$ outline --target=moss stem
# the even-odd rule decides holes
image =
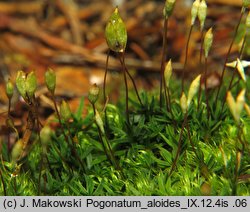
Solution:
[[[218,98],[223,82],[226,66],[231,50],[237,34],[242,18],[245,10],[244,7],[242,7],[240,17],[235,30],[234,35],[229,47],[225,60],[222,71],[220,82],[220,84],[218,88],[215,100],[215,105],[217,105]]]
[[[103,93],[104,101],[105,103],[107,98],[106,93],[106,83],[108,70],[108,66],[110,54],[110,50],[109,50],[107,55],[105,67],[104,81],[103,84]]]
[[[205,91],[206,102],[207,108],[207,117],[209,120],[210,114],[209,99],[208,96],[207,81],[207,57],[205,57],[205,68],[204,77]]]
[[[72,140],[71,139],[72,143],[73,144],[70,144],[68,136],[67,136],[63,127],[63,126],[60,114],[59,113],[56,102],[54,93],[50,93],[52,94],[52,100],[54,104],[55,110],[58,117],[60,127],[62,131],[64,137],[67,143],[71,148],[72,151],[74,155],[77,159],[80,165],[83,170],[87,170],[84,168],[86,168],[82,161],[81,160],[78,154],[74,145],[74,141]],[[68,128],[68,125],[67,126]],[[69,133],[70,135],[70,132]]]
[[[124,66],[125,70],[129,77],[132,83],[135,90],[136,95],[141,106],[142,108],[143,106],[140,96],[139,95],[139,94],[136,84],[132,76],[129,72],[126,66],[125,61],[124,53],[123,52],[123,57],[121,57],[123,58],[119,57],[119,60],[122,66]]]
[[[189,46],[191,35],[193,29],[193,25],[191,25],[190,28],[187,41],[186,46],[185,53],[185,57],[184,64],[182,72],[182,93],[184,90],[184,78],[186,66],[187,65],[188,53]]]
[[[204,38],[204,32],[202,28],[201,35],[201,40],[200,53],[199,64],[201,68],[202,66],[202,62],[203,48],[204,40],[203,36]],[[201,98],[201,90],[202,92],[201,86],[201,82],[200,84],[198,94],[198,98],[197,111],[199,111]]]
[[[128,86],[126,72],[124,62],[124,54],[119,54],[119,59],[121,63],[123,75],[124,77],[125,89],[126,95],[125,99],[126,109],[126,120],[129,125],[129,114],[128,99]]]
[[[163,103],[162,97],[163,99],[162,94],[162,90],[164,89],[165,91],[164,93],[166,94],[166,87],[163,85],[165,85],[164,74],[165,62],[167,54],[167,40],[168,24],[168,18],[165,18],[164,21],[164,26],[163,31],[164,29],[163,36],[163,45],[162,52],[161,65],[160,84],[160,108],[162,108],[162,101]],[[161,88],[163,87],[163,89]]]
[[[180,154],[182,145],[182,141],[183,133],[187,123],[188,112],[186,112],[184,118],[184,122],[183,120],[182,127],[180,133],[178,144],[176,156],[175,157],[171,168],[169,174],[169,176],[171,176],[176,166],[177,162],[178,159]]]
[[[229,91],[234,87],[240,82],[240,80],[236,81],[233,85],[233,82],[235,78],[237,71],[237,61],[236,64],[234,68],[233,72],[229,85],[227,89],[227,91]],[[239,52],[238,57],[239,58],[241,59],[245,45],[246,41],[246,36],[245,34],[241,48]],[[220,117],[222,113],[225,105],[226,99],[226,94],[223,100],[221,112]]]
[[[7,196],[7,192],[6,187],[2,173],[1,168],[0,170],[0,176],[3,188],[4,194],[4,196]]]

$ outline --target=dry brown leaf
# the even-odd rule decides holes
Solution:
[[[56,94],[57,95],[62,95],[70,97],[78,96],[82,96],[87,94],[90,86],[90,83],[88,79],[88,75],[86,73],[83,68],[74,67],[66,66],[62,66],[64,67],[59,67],[55,69],[57,79]]]

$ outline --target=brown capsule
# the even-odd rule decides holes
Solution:
[[[212,191],[211,186],[209,183],[205,182],[201,185],[200,191],[201,189],[201,194],[204,196],[210,196],[211,194],[211,189]]]

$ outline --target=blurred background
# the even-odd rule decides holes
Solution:
[[[160,67],[163,30],[163,17],[162,13],[165,0],[47,0],[0,0],[0,111],[1,115],[0,124],[4,124],[4,114],[7,110],[7,104],[8,100],[5,94],[5,82],[9,77],[14,82],[18,70],[28,71],[35,70],[39,83],[39,87],[36,94],[40,106],[39,113],[43,122],[53,111],[53,107],[44,84],[44,74],[48,66],[56,71],[57,79],[56,95],[59,100],[63,97],[67,99],[73,112],[78,107],[80,98],[87,95],[89,86],[94,83],[102,86],[108,49],[104,35],[105,26],[109,17],[117,5],[121,15],[126,24],[128,35],[128,41],[126,51],[126,64],[130,72],[134,77],[139,89],[149,90],[158,88]],[[208,8],[208,15],[205,24],[205,31],[213,26],[214,42],[209,59],[209,71],[215,78],[222,68],[234,31],[240,17],[241,5],[241,0],[207,0]],[[179,77],[183,66],[187,36],[190,26],[190,11],[193,0],[176,0],[175,8],[172,16],[169,21],[169,27],[167,39],[167,60],[172,59],[175,76]],[[188,79],[202,71],[199,62],[201,33],[197,22],[192,33],[188,53],[189,57],[185,74]],[[112,102],[116,101],[119,96],[119,88],[123,79],[120,74],[121,68],[113,54],[109,64],[108,85]],[[21,125],[25,120],[26,109],[22,102],[18,101],[18,96],[16,93],[12,106],[12,115],[15,119],[15,125]],[[239,49],[241,38],[240,34],[244,34],[244,27],[240,26],[240,32],[233,46],[230,57],[233,61]]]

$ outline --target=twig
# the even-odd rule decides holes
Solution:
[[[32,1],[27,4],[27,2],[0,2],[0,13],[15,14],[19,13],[27,15],[35,14],[40,13],[44,6],[45,1]]]
[[[57,5],[61,11],[65,14],[65,16],[68,20],[70,25],[73,37],[74,43],[80,46],[83,45],[82,33],[81,32],[80,22],[78,14],[78,9],[76,4],[73,0],[69,1],[56,0]]]

